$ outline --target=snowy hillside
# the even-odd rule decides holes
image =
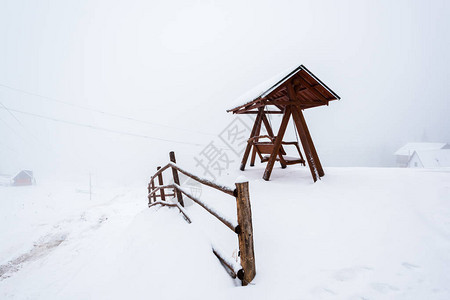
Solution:
[[[176,209],[164,207],[146,208],[146,184],[124,188],[98,187],[91,200],[71,183],[48,183],[24,188],[0,187],[0,266],[0,299],[268,299],[449,299],[450,237],[450,173],[400,169],[328,168],[322,181],[313,184],[307,169],[291,167],[285,170],[275,169],[271,181],[266,182],[261,179],[262,170],[260,166],[243,172],[250,180],[257,274],[251,285],[242,287],[227,274],[211,251],[211,242],[222,244],[230,258],[237,247],[236,239],[221,223],[208,217],[195,205],[186,208],[194,223],[188,225]],[[234,219],[234,200],[229,197],[211,197],[212,192],[204,190],[201,198]],[[229,185],[242,173],[238,171],[221,180]]]

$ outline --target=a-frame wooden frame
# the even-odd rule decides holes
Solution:
[[[302,65],[277,82],[266,91],[254,100],[229,110],[229,112],[240,114],[256,114],[255,121],[241,163],[240,170],[244,170],[251,152],[251,157],[250,166],[254,166],[257,150],[255,146],[258,141],[261,132],[261,128],[264,124],[268,136],[273,139],[272,150],[262,179],[269,180],[275,163],[278,159],[284,169],[286,166],[286,162],[281,154],[282,145],[287,126],[291,117],[295,125],[313,180],[317,181],[320,177],[324,176],[324,171],[322,166],[302,111],[305,109],[324,105],[328,105],[328,101],[341,99],[308,70]],[[283,114],[283,115],[276,137],[267,118],[267,114]],[[276,108],[271,110],[264,109],[270,105]]]

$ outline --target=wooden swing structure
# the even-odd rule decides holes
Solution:
[[[235,114],[256,114],[256,118],[243,156],[240,168],[243,172],[251,151],[252,151],[250,166],[254,166],[256,153],[262,162],[268,162],[263,176],[263,180],[269,180],[275,161],[279,161],[283,169],[288,165],[299,164],[305,165],[305,160],[297,142],[284,142],[283,138],[289,121],[292,117],[306,157],[314,182],[325,175],[303,115],[302,110],[329,104],[329,101],[341,99],[341,98],[323,83],[303,65],[290,72],[282,74],[251,91],[238,100],[240,104],[226,111]],[[275,137],[270,121],[267,116],[271,114],[283,114],[280,127]],[[284,146],[294,145],[298,153],[298,157],[287,157]],[[265,128],[268,135],[260,135],[262,124]]]

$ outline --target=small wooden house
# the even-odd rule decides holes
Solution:
[[[22,186],[33,185],[35,182],[35,180],[33,176],[33,171],[27,170],[21,170],[17,175],[13,177],[12,181],[12,185],[15,186]]]

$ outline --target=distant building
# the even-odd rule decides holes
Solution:
[[[427,150],[421,151],[419,150],[414,152],[409,161],[407,167],[412,168],[450,168],[450,149],[440,149],[436,150]]]
[[[31,185],[35,183],[35,180],[33,176],[33,172],[29,170],[21,170],[17,175],[12,178],[12,185],[15,186],[20,186]]]
[[[435,150],[444,149],[450,149],[450,145],[446,143],[407,143],[402,147],[395,152],[397,167],[408,167],[411,159],[415,151],[419,151],[419,152]]]

